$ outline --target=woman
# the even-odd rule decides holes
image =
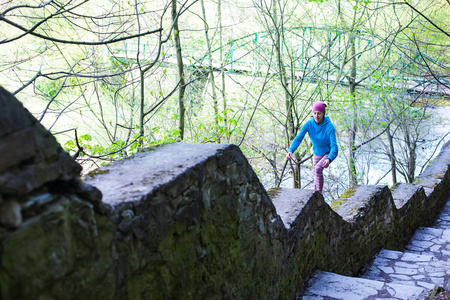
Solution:
[[[307,132],[308,133],[313,145],[314,159],[313,158],[314,180],[314,189],[322,193],[324,181],[323,178],[323,169],[328,167],[332,161],[336,158],[338,151],[335,128],[330,119],[326,114],[326,104],[320,101],[314,103],[312,107],[313,117],[305,123],[298,134],[293,141],[289,149],[286,159],[290,160],[294,152],[303,140]]]

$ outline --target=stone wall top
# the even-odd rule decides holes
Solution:
[[[373,206],[373,202],[375,198],[374,195],[384,188],[384,186],[376,185],[366,185],[364,186],[360,186],[348,189],[339,199],[337,202],[342,202],[341,204],[337,204],[336,212],[343,217],[343,219],[349,222],[354,222],[359,218],[357,217],[366,214],[366,210]]]
[[[424,187],[425,191],[428,197],[432,191],[433,192],[436,186],[443,180],[446,175],[448,176],[450,168],[450,141],[448,141],[442,148],[440,152],[427,166],[423,172],[414,182],[416,184]]]
[[[311,198],[315,191],[313,190],[308,190],[289,188],[283,188],[281,189],[275,189],[271,191],[272,195],[272,200],[274,203],[278,214],[281,218],[286,228],[290,229],[293,224],[303,208]]]
[[[86,183],[96,186],[103,193],[103,202],[114,206],[124,202],[135,201],[139,201],[153,190],[163,184],[169,184],[177,178],[177,184],[173,185],[173,190],[183,188],[179,177],[186,173],[195,166],[203,162],[209,157],[230,146],[229,144],[201,144],[173,143],[135,154],[131,159],[124,159],[113,163],[107,166],[102,167],[86,176]]]

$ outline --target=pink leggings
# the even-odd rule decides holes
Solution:
[[[324,181],[323,173],[323,169],[322,165],[324,161],[328,158],[328,154],[327,154],[323,156],[314,155],[313,159],[314,179],[314,189],[322,193]]]

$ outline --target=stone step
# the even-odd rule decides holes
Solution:
[[[306,291],[300,299],[306,300],[319,299],[334,299],[351,300],[374,299],[407,299],[411,300],[418,299],[423,299],[427,292],[425,288],[392,283],[387,283],[380,281],[363,278],[353,277],[349,277],[327,272],[317,271],[314,275],[308,282],[308,287]]]
[[[449,288],[450,268],[450,262],[437,259],[434,255],[421,254],[412,252],[405,252],[393,251],[382,249],[367,270],[361,277],[367,279],[383,281],[389,283],[393,283],[424,288],[431,291],[436,286],[441,286],[445,288]]]
[[[417,230],[406,247],[405,246],[406,251],[421,254],[431,255],[435,256],[439,260],[446,261],[450,261],[450,229],[428,228],[422,228],[417,228]]]
[[[449,200],[443,208],[438,218],[436,219],[435,224],[433,227],[433,228],[440,229],[450,229],[450,202]]]
[[[308,288],[300,299],[377,299],[423,299],[437,286],[445,287],[446,291],[450,289],[450,200],[443,208],[432,229],[422,227],[417,230],[406,247],[404,252],[385,250],[381,250],[366,272],[360,278],[349,277],[321,271],[317,271],[308,283]]]

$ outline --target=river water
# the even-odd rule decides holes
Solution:
[[[427,108],[427,114],[428,118],[424,119],[420,124],[421,133],[416,151],[416,170],[415,175],[417,178],[432,158],[439,154],[440,150],[445,143],[450,140],[450,107],[442,106],[431,106]],[[366,175],[362,179],[362,184],[377,184],[392,185],[392,180],[390,171],[391,166],[385,154],[378,153],[376,145],[371,145],[370,150],[375,150],[374,160]],[[405,146],[399,147],[398,144],[395,150],[401,161],[402,159]],[[400,182],[405,182],[405,178],[397,172],[397,180]]]

